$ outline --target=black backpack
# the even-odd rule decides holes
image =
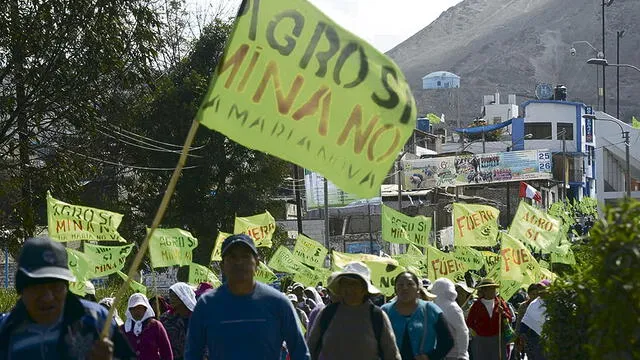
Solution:
[[[323,337],[338,309],[339,303],[333,303],[326,306],[322,311],[319,319],[320,333],[318,343],[315,349],[315,353],[319,354],[322,347]],[[382,310],[377,306],[370,302],[369,303],[369,312],[375,338],[377,341],[378,347],[377,349],[379,358],[383,358],[383,353],[380,341],[383,325],[383,319]]]

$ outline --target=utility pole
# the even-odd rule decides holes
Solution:
[[[623,131],[623,137],[625,142],[626,158],[626,194],[627,198],[631,199],[631,188],[630,165],[630,151],[629,132],[627,131]]]
[[[294,177],[293,175],[294,183],[294,190],[296,205],[296,218],[297,222],[298,234],[303,234],[302,211],[301,197],[299,187],[299,169],[298,165],[294,164],[293,167]]]
[[[617,74],[616,81],[616,118],[620,120],[620,74],[619,76],[620,69],[619,65],[616,69],[616,76]],[[620,31],[617,31],[616,51],[617,51],[616,63],[620,65],[620,40],[623,36],[625,32],[624,30]]]
[[[330,227],[329,218],[328,195],[328,181],[326,177],[324,177],[324,213],[325,217],[324,221],[325,229],[325,248],[329,249],[330,247]]]
[[[606,60],[605,36],[605,1],[608,1],[606,0],[602,0],[602,50],[603,56]],[[602,65],[603,77],[603,85],[602,89],[603,99],[603,112],[606,112],[606,65]]]
[[[566,202],[567,198],[568,176],[569,174],[568,164],[568,160],[566,154],[566,130],[562,130],[563,154],[563,158],[564,166],[563,170],[564,174],[563,187],[563,193],[564,199]]]

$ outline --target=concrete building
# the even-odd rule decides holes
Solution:
[[[422,79],[423,85],[423,89],[439,89],[460,88],[460,77],[457,75],[450,72],[444,71],[437,71],[424,76]]]
[[[516,94],[509,94],[507,103],[501,103],[500,94],[496,92],[496,94],[483,96],[482,117],[486,120],[487,124],[497,124],[519,116],[518,107],[516,101]]]

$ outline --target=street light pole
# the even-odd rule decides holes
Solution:
[[[616,67],[616,76],[617,74],[616,81],[616,118],[620,120],[620,110],[619,112],[620,104],[620,67]],[[624,30],[620,31],[617,31],[617,38],[616,49],[617,53],[616,62],[618,65],[620,62],[620,40],[623,36],[625,32]]]

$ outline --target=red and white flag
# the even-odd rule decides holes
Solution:
[[[529,198],[537,202],[541,202],[542,200],[541,193],[532,186],[524,182],[520,182],[519,197],[522,198]]]

